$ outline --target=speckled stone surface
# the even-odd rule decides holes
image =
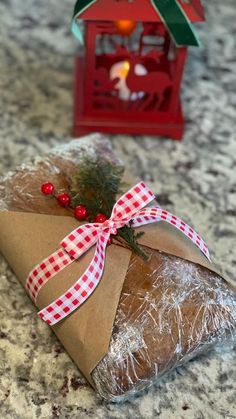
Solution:
[[[116,151],[135,174],[147,181],[160,195],[160,202],[170,210],[181,216],[199,229],[208,242],[213,254],[224,272],[231,278],[232,282],[236,281],[236,252],[235,248],[236,230],[236,135],[235,131],[236,111],[236,17],[235,0],[215,0],[206,4],[208,24],[198,29],[204,48],[190,51],[183,88],[183,100],[187,123],[184,143],[148,137],[136,138],[117,136],[112,139]],[[235,404],[236,358],[233,346],[227,353],[214,352],[194,360],[174,371],[155,386],[141,395],[121,405],[108,404],[98,398],[82,377],[50,330],[36,317],[34,308],[5,261],[1,257],[0,262],[0,418],[8,419],[57,418],[118,418],[203,419],[236,418]],[[70,15],[74,0],[23,0],[0,0],[0,171],[5,172],[30,157],[44,152],[54,145],[69,140],[72,123],[72,68],[76,45],[69,31]]]

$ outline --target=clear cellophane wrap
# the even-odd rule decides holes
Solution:
[[[131,252],[110,338],[110,343],[107,353],[92,369],[90,382],[103,398],[115,401],[119,401],[150,385],[170,370],[212,347],[216,343],[221,343],[235,337],[236,321],[236,298],[234,289],[219,275],[213,270],[171,254],[145,246],[145,251],[149,253],[150,257],[148,262]],[[109,143],[103,136],[93,135],[55,148],[46,156],[24,165],[0,179],[0,211],[18,211],[56,215],[72,215],[66,210],[59,207],[54,200],[48,200],[40,194],[39,185],[48,180],[54,182],[60,192],[67,190],[70,183],[70,178],[78,168],[84,155],[99,156],[119,164],[112,151]],[[82,366],[78,363],[79,368],[83,370]],[[110,301],[104,301],[108,306]]]

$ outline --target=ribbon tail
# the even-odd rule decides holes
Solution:
[[[103,273],[105,261],[106,246],[111,233],[104,233],[99,237],[94,256],[88,267],[81,277],[76,282],[76,283],[63,294],[38,313],[38,316],[49,325],[54,325],[69,315],[86,301],[89,296],[94,292],[100,281]]]
[[[145,208],[138,213],[132,220],[132,226],[137,227],[155,222],[164,221],[170,224],[176,228],[192,241],[200,250],[211,263],[210,253],[209,255],[209,250],[206,244],[197,232],[191,227],[186,223],[179,218],[167,211],[159,207],[152,207],[150,208]]]
[[[54,277],[57,273],[65,268],[69,265],[74,261],[67,252],[60,248],[60,249],[55,252],[48,257],[44,259],[41,263],[35,266],[30,273],[26,281],[26,288],[32,300],[36,302],[37,297],[40,290],[45,285],[47,281]]]
[[[77,0],[76,4],[75,5],[72,19],[71,28],[72,33],[79,42],[81,45],[83,42],[83,38],[79,24],[78,19],[81,14],[94,3],[98,0]]]
[[[160,16],[166,26],[170,32],[174,41],[177,46],[200,46],[200,43],[195,33],[190,21],[181,7],[176,0],[151,0],[151,2],[156,11]]]

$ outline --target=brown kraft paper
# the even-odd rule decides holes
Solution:
[[[69,316],[51,328],[55,333],[71,357],[92,386],[93,384],[91,373],[102,358],[107,354],[117,308],[131,255],[131,251],[113,244],[106,249],[105,269],[100,283],[94,292],[85,303]],[[29,272],[40,262],[60,247],[60,241],[69,233],[77,227],[79,223],[72,217],[8,211],[2,211],[0,215],[0,250],[24,287]],[[139,241],[143,245],[150,247],[201,265],[219,274],[213,265],[206,259],[198,248],[187,237],[172,226],[162,221],[157,223],[153,223],[139,228],[144,234]],[[36,304],[39,311],[62,294],[77,280],[86,269],[92,258],[95,248],[93,247],[84,255],[49,280],[40,291]]]

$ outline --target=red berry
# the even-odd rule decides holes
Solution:
[[[81,221],[85,220],[87,218],[88,214],[87,208],[86,207],[82,205],[78,205],[78,207],[77,205],[74,211],[74,214],[75,218],[76,218]]]
[[[100,213],[96,215],[95,220],[96,223],[103,223],[107,220],[107,216],[104,214]]]
[[[57,196],[57,200],[60,206],[61,205],[63,207],[68,207],[70,204],[71,200],[70,196],[66,193],[62,193]]]
[[[110,236],[108,240],[107,245],[108,246],[112,244],[112,236]]]
[[[48,182],[41,185],[41,192],[45,195],[52,195],[54,192],[54,185],[52,183]]]

